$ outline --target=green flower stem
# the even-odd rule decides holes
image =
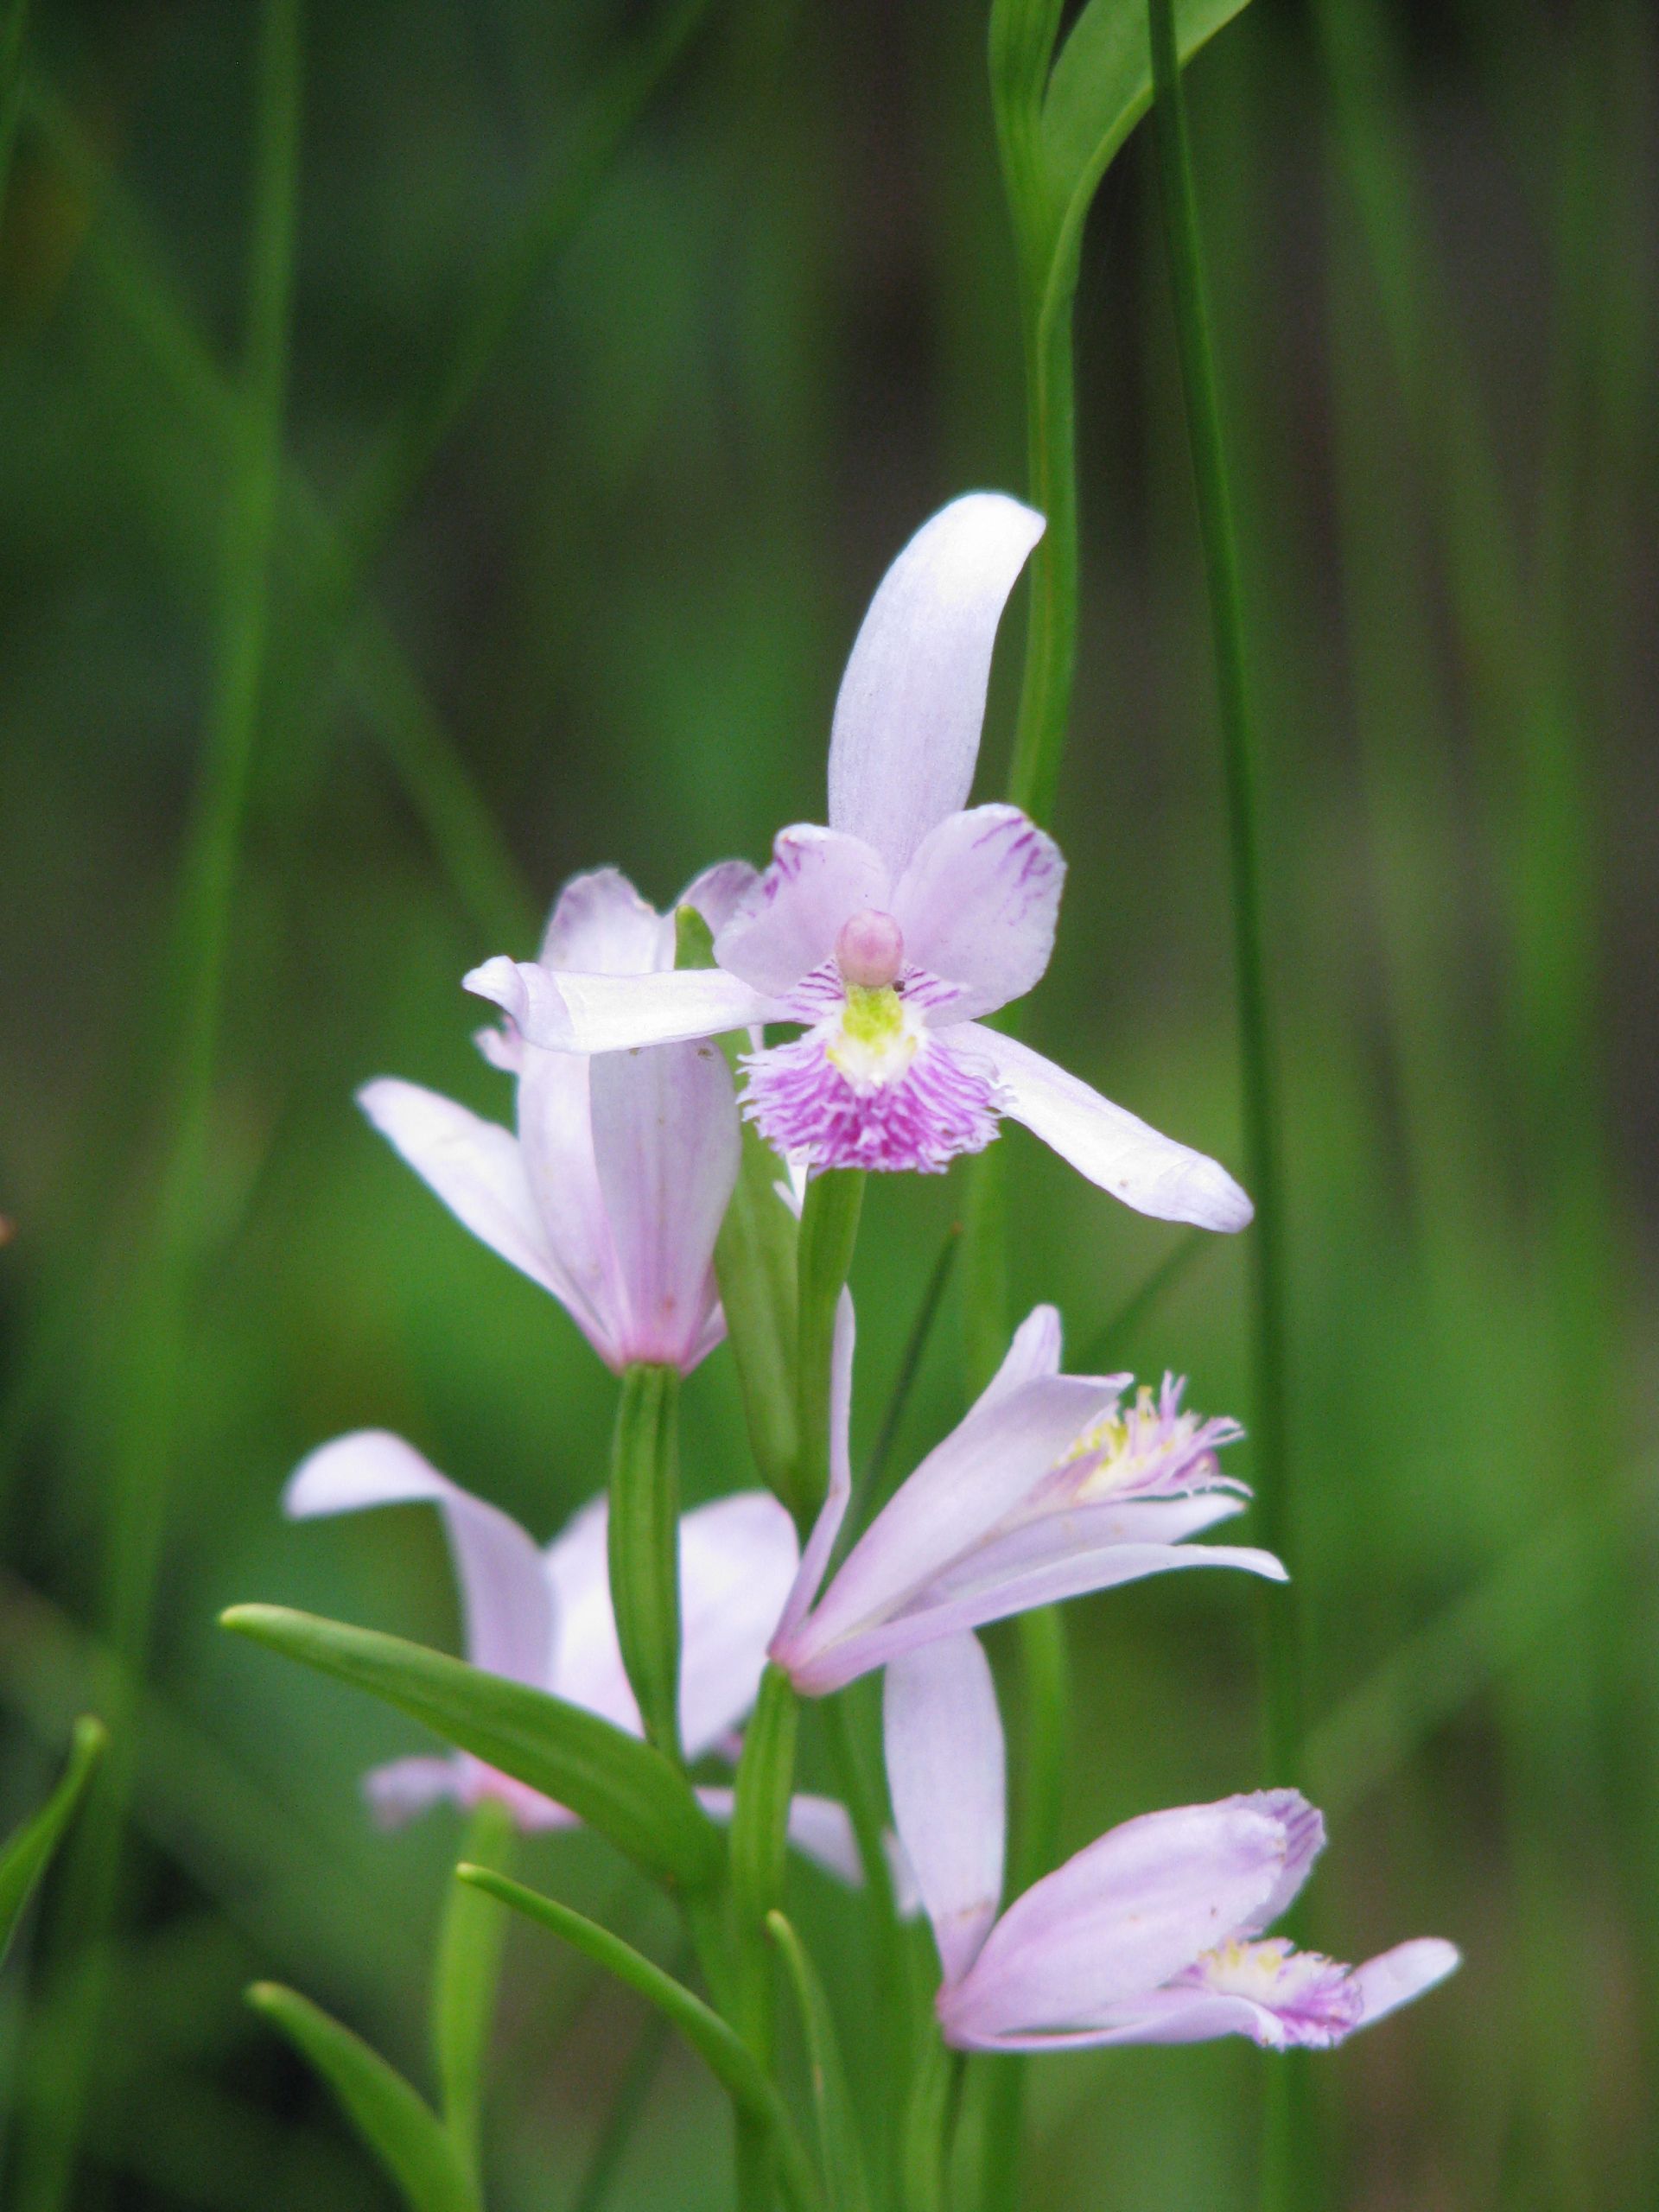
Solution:
[[[1246,1165],[1256,1210],[1253,1252],[1254,1422],[1262,1541],[1291,1567],[1291,1585],[1262,1605],[1266,1751],[1269,1780],[1286,1784],[1303,1779],[1303,1697],[1294,1524],[1287,1446],[1288,1402],[1279,1133],[1263,939],[1256,800],[1257,761],[1246,672],[1243,597],[1189,140],[1171,0],[1150,0],[1149,20],[1158,142],[1173,301],[1211,622],[1228,817]],[[1268,2095],[1262,2180],[1264,2207],[1313,2203],[1322,2191],[1306,2070],[1284,2069],[1273,2078]]]
[[[1075,665],[1079,580],[1073,313],[1076,247],[1058,251],[1040,147],[1043,99],[1062,10],[1054,0],[995,0],[990,23],[990,75],[1001,167],[1019,259],[1027,403],[1028,498],[1047,523],[1030,563],[1025,658],[1009,781],[1009,798],[1041,823],[1052,817],[1067,732]],[[1058,1834],[1062,1769],[1065,1624],[1052,1608],[1020,1620],[1025,1697],[1014,1859],[1033,1876],[1046,1870]],[[1011,1328],[1006,1167],[999,1145],[972,1164],[963,1262],[964,1337],[969,1389],[983,1388],[1004,1354]],[[982,2212],[1012,2212],[1019,2201],[1025,2061],[1009,2058],[984,2067],[988,2121],[980,2184]]]
[[[226,474],[221,579],[211,697],[174,919],[175,1022],[160,1112],[164,1148],[151,1217],[141,1239],[116,1390],[122,1412],[110,1470],[111,1507],[106,1598],[114,1658],[104,1700],[113,1740],[108,1784],[81,1833],[64,1916],[75,1937],[50,2030],[35,2046],[35,2124],[17,2155],[13,2201],[32,2212],[53,2212],[67,2199],[105,1991],[110,1931],[117,1909],[121,1841],[135,1777],[134,1700],[149,1640],[174,1471],[201,1234],[200,1204],[211,1149],[211,1117],[232,906],[268,653],[270,574],[286,395],[299,156],[302,67],[300,0],[266,0],[259,18],[253,218],[249,254],[243,403]]]
[[[1295,1526],[1289,1489],[1287,1381],[1279,1128],[1264,950],[1256,792],[1259,772],[1246,675],[1243,598],[1185,113],[1177,57],[1172,0],[1152,0],[1149,10],[1159,149],[1173,306],[1211,620],[1229,828],[1245,1154],[1255,1213],[1253,1257],[1254,1418],[1260,1540],[1289,1566],[1295,1592]],[[1294,1783],[1302,1772],[1302,1684],[1296,1606],[1274,1588],[1267,1649],[1266,1751],[1274,1783]]]
[[[830,1393],[835,1319],[840,1294],[849,1278],[864,1193],[865,1172],[858,1169],[834,1169],[815,1175],[808,1185],[800,1230],[798,1263],[798,1341],[796,1390],[798,1450],[792,1497],[788,1501],[804,1530],[810,1526],[823,1501],[829,1478]]]
[[[608,1528],[609,1569],[620,1650],[649,1741],[671,1760],[681,1759],[677,1707],[680,1638],[678,1562],[678,1371],[670,1367],[637,1363],[624,1371],[613,1443]]]
[[[731,1352],[737,1371],[752,1452],[766,1484],[786,1503],[792,1500],[798,1449],[794,1376],[798,1338],[798,1224],[779,1192],[784,1165],[750,1121],[743,1122],[739,1173],[716,1242],[715,1264]],[[712,934],[702,915],[688,905],[676,912],[676,967],[681,969],[715,967]],[[735,1079],[745,1038],[729,1034],[721,1040]]]
[[[1048,524],[1031,557],[1027,646],[1009,786],[1010,799],[1040,823],[1052,816],[1067,731],[1075,669],[1079,581],[1072,290],[1065,286],[1027,315],[1026,368],[1027,389],[1028,498]]]
[[[769,1664],[763,1675],[755,1708],[746,1729],[737,1776],[730,1843],[732,1893],[741,1957],[744,2014],[739,2028],[765,2064],[771,2062],[773,2024],[772,1949],[766,1933],[767,1916],[781,1903],[785,1861],[787,1820],[793,1783],[799,1703],[788,1675]]]
[[[476,2188],[480,2187],[479,2131],[483,2085],[506,1926],[505,1917],[467,1885],[450,1883],[439,1934],[432,2000],[432,2031],[442,2120]],[[498,1799],[485,1798],[472,1813],[463,1841],[461,1858],[504,1873],[511,1872],[516,1831],[512,1815]]]
[[[886,1811],[881,1788],[872,1776],[859,1744],[856,1723],[859,1686],[854,1685],[817,1702],[839,1790],[851,1819],[862,1867],[876,1966],[876,2000],[873,2029],[883,2041],[882,2090],[885,2129],[899,2149],[913,2053],[910,2024],[918,2010],[905,1929],[899,1917],[886,1849]],[[877,2171],[886,2171],[887,2161],[877,2160]]]

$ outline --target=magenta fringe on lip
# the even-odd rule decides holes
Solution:
[[[813,1169],[855,1167],[880,1171],[941,1172],[957,1156],[983,1150],[999,1132],[994,1084],[938,1039],[928,1039],[901,1079],[860,1092],[830,1060],[822,1034],[817,1033],[747,1057],[743,1110],[775,1148],[786,1154],[804,1154]]]

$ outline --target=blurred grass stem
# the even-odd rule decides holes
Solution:
[[[171,1480],[178,1452],[181,1395],[200,1245],[202,1205],[232,901],[268,643],[270,571],[287,376],[301,116],[301,0],[266,0],[259,18],[254,186],[244,377],[246,396],[226,482],[222,575],[213,692],[175,922],[172,1052],[165,1068],[161,1162],[153,1221],[130,1285],[124,1384],[113,1446],[106,1603],[114,1656],[106,1705],[115,1743],[109,1782],[86,1827],[62,1916],[72,1936],[62,1969],[73,1997],[58,2015],[60,2031],[39,2046],[42,2101],[20,2164],[16,2203],[29,2212],[52,2212],[67,2198],[103,2012],[108,1936],[118,1891],[120,1853],[136,1761],[133,1693],[149,1638]]]
[[[1290,1488],[1287,1328],[1278,1105],[1266,965],[1261,879],[1257,753],[1246,662],[1244,605],[1187,121],[1172,0],[1148,0],[1155,124],[1172,299],[1211,620],[1227,810],[1246,1174],[1255,1206],[1253,1243],[1253,1421],[1261,1540],[1291,1567],[1291,1585],[1262,1606],[1267,1779],[1279,1786],[1303,1779],[1303,1693],[1296,1574],[1296,1529]],[[1307,2083],[1304,2075],[1280,2068],[1270,2079],[1263,2149],[1262,2201],[1265,2208],[1316,2203],[1323,2191],[1317,2145],[1308,2142]]]
[[[1154,111],[1173,308],[1211,616],[1228,824],[1247,1176],[1256,1210],[1253,1230],[1254,1437],[1260,1481],[1257,1508],[1262,1542],[1294,1570],[1295,1534],[1287,1466],[1287,1389],[1281,1183],[1278,1109],[1266,968],[1261,879],[1257,746],[1249,696],[1243,594],[1185,111],[1177,56],[1171,0],[1151,0],[1149,15],[1156,99]],[[1267,1758],[1276,1783],[1294,1782],[1301,1765],[1302,1693],[1294,1609],[1277,1590],[1267,1656]]]

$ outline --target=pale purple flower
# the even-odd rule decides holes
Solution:
[[[543,1551],[512,1517],[446,1478],[407,1442],[385,1431],[359,1431],[318,1448],[296,1469],[283,1494],[286,1512],[300,1519],[403,1503],[428,1502],[438,1507],[454,1560],[461,1601],[465,1656],[473,1665],[545,1691],[594,1713],[635,1737],[644,1732],[620,1654],[608,1581],[607,1500],[592,1499]],[[736,1756],[737,1732],[757,1694],[768,1643],[797,1567],[798,1544],[789,1513],[766,1491],[730,1496],[682,1516],[679,1547],[682,1638],[679,1719],[686,1759]],[[365,1793],[381,1822],[394,1826],[442,1800],[471,1805],[488,1796],[506,1803],[521,1827],[535,1830],[574,1825],[569,1810],[465,1752],[397,1760],[365,1777]],[[857,1878],[858,1856],[843,1806],[804,1795],[792,1801],[789,1834],[799,1850],[846,1878]],[[697,1793],[712,1817],[730,1818],[732,1791],[711,1786]]]
[[[751,1054],[744,1109],[780,1153],[803,1154],[810,1166],[934,1170],[988,1143],[1004,1116],[1022,1122],[1089,1179],[1145,1213],[1230,1231],[1246,1225],[1251,1204],[1218,1164],[1166,1137],[981,1018],[1029,992],[1049,964],[1065,866],[1052,841],[1015,808],[998,804],[969,809],[994,640],[1006,599],[1044,524],[1039,515],[1002,494],[979,493],[954,501],[918,531],[882,581],[855,642],[836,707],[829,753],[829,828],[798,824],[779,834],[772,865],[715,937],[715,969],[654,975],[599,973],[582,963],[489,962],[466,977],[467,988],[501,1005],[535,1044],[590,1053],[782,1021],[804,1025],[802,1037]]]
[[[1000,1371],[963,1420],[900,1486],[817,1596],[849,1497],[849,1425],[853,1333],[850,1302],[838,1315],[831,1396],[831,1464],[830,1490],[771,1649],[802,1693],[821,1695],[926,1642],[1032,1608],[1174,1568],[1235,1567],[1279,1580],[1286,1572],[1273,1554],[1252,1548],[1186,1547],[1185,1539],[1243,1509],[1249,1489],[1220,1473],[1216,1452],[1243,1433],[1228,1419],[1205,1421],[1179,1410],[1181,1385],[1167,1376],[1157,1399],[1147,1390],[1126,1402],[1130,1376],[1077,1377],[1060,1373],[1060,1320],[1053,1306],[1039,1306],[1019,1328]]]
[[[1004,1745],[991,1672],[976,1638],[967,1634],[911,1652],[888,1668],[884,1682],[887,1767],[899,1835],[934,1929],[944,1977],[935,2008],[945,2041],[961,2049],[1031,2051],[1089,2045],[1192,2042],[1238,2032],[1268,2048],[1329,2047],[1433,1986],[1459,1963],[1454,1946],[1434,1938],[1408,1942],[1355,1968],[1263,1935],[1299,1892],[1325,1840],[1321,1815],[1294,1789],[1263,1791],[1142,1816],[1116,1827],[1031,1887],[998,1917],[1005,1849]]]
[[[534,1049],[512,1024],[479,1037],[487,1058],[518,1077],[517,1134],[423,1088],[391,1077],[371,1082],[358,1095],[365,1113],[467,1227],[559,1300],[613,1370],[643,1361],[690,1370],[724,1335],[712,1263],[713,1248],[735,1179],[741,1143],[734,1088],[723,1052],[705,1038],[589,1057]],[[575,878],[555,904],[539,957],[545,971],[573,966],[609,976],[643,976],[672,967],[676,946],[673,915],[658,916],[614,869]],[[717,928],[755,879],[746,863],[709,869],[683,896]]]

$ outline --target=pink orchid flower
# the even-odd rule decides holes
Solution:
[[[1459,1965],[1457,1948],[1438,1938],[1408,1942],[1355,1968],[1263,1935],[1299,1892],[1325,1840],[1321,1815],[1294,1790],[1262,1791],[1143,1816],[1114,1828],[1034,1885],[998,1916],[1005,1848],[1004,1744],[991,1672],[976,1639],[967,1634],[911,1652],[888,1668],[884,1683],[886,1759],[898,1832],[934,1930],[944,1978],[935,2006],[945,2041],[961,2049],[1034,2051],[1090,2045],[1188,2043],[1238,2032],[1268,2048],[1330,2047],[1433,1986]]]
[[[772,865],[715,935],[715,968],[677,973],[601,972],[590,963],[491,960],[466,977],[466,988],[501,1005],[534,1045],[596,1053],[778,1022],[804,1024],[804,1036],[751,1055],[743,1109],[780,1153],[802,1155],[811,1168],[936,1169],[990,1142],[1003,1116],[1022,1122],[1088,1179],[1145,1213],[1226,1231],[1243,1228],[1253,1211],[1246,1196],[1218,1164],[1158,1133],[1033,1050],[984,1025],[982,1018],[1028,992],[1044,974],[1052,951],[1065,865],[1052,840],[1011,805],[966,806],[976,768],[995,635],[1004,602],[1045,524],[1034,512],[1001,494],[979,493],[956,500],[920,529],[883,580],[856,639],[836,702],[829,753],[829,828],[798,824],[779,834]]]
[[[471,1664],[578,1704],[636,1737],[643,1732],[620,1651],[607,1563],[607,1502],[601,1496],[583,1507],[544,1551],[506,1514],[448,1480],[405,1441],[385,1431],[359,1431],[321,1446],[298,1466],[283,1495],[288,1515],[302,1519],[403,1503],[429,1502],[439,1509],[454,1560],[461,1599],[465,1654]],[[713,1753],[735,1758],[738,1727],[753,1707],[766,1661],[766,1647],[796,1570],[798,1546],[791,1516],[769,1493],[752,1491],[687,1512],[679,1522],[682,1646],[679,1723],[688,1762]],[[533,1831],[575,1825],[569,1811],[467,1753],[404,1758],[371,1771],[363,1785],[372,1808],[384,1825],[397,1825],[442,1800],[470,1805],[491,1796],[508,1805],[520,1827]],[[823,1797],[797,1796],[791,1807],[789,1836],[801,1852],[849,1881],[859,1879],[858,1853],[844,1807]],[[732,1790],[711,1786],[696,1793],[715,1819],[730,1818]]]
[[[771,1649],[802,1693],[822,1695],[927,1642],[1041,1605],[1168,1570],[1228,1566],[1282,1581],[1286,1571],[1273,1554],[1253,1548],[1185,1547],[1185,1539],[1243,1509],[1248,1488],[1220,1474],[1216,1452],[1243,1433],[1229,1419],[1203,1421],[1179,1409],[1181,1386],[1167,1376],[1158,1399],[1145,1391],[1125,1405],[1130,1376],[1082,1377],[1060,1373],[1061,1323],[1053,1306],[1039,1306],[1017,1332],[1001,1370],[964,1419],[906,1479],[849,1553],[822,1596],[817,1596],[850,1497],[849,1432],[853,1336],[850,1300],[838,1315],[831,1396],[830,1486]]]
[[[487,1058],[518,1077],[517,1135],[429,1090],[393,1077],[372,1081],[358,1095],[365,1115],[469,1230],[561,1301],[602,1358],[617,1372],[635,1361],[691,1370],[724,1335],[712,1263],[713,1248],[736,1176],[740,1143],[734,1088],[724,1053],[705,1039],[589,1057],[534,1050],[512,1024],[479,1037]],[[672,969],[676,944],[673,916],[658,916],[614,869],[575,878],[555,904],[539,957],[547,973],[572,965],[617,978]],[[683,895],[715,928],[732,912],[755,877],[746,863],[729,863],[705,873]]]

